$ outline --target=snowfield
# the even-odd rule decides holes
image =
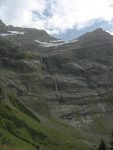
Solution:
[[[10,32],[12,34],[24,35],[24,32],[14,31],[7,31]]]
[[[14,31],[8,31],[8,33],[0,33],[0,36],[6,36],[19,35],[24,35],[24,32]]]
[[[34,41],[36,42],[42,46],[45,47],[56,47],[64,44],[64,42],[62,43],[57,41],[57,42],[52,41],[50,42],[43,42],[36,40]]]

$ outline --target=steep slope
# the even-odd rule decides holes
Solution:
[[[6,90],[6,84],[3,88],[3,82],[2,84],[2,92],[0,94],[0,101],[1,99],[0,106],[0,149],[4,147],[4,150],[9,149],[10,147],[11,150],[15,149],[26,150],[34,150],[37,148],[44,150],[52,150],[57,148],[59,150],[67,149],[67,150],[71,148],[72,150],[77,149],[79,150],[79,145],[81,145],[81,148],[88,149],[93,146],[93,142],[89,145],[85,143],[86,142],[83,137],[86,136],[79,131],[78,131],[55,120],[51,119],[50,119],[46,121],[47,125],[43,122],[42,117],[39,116],[40,119],[31,112],[29,108],[25,107],[26,106],[19,101],[21,101],[20,96],[17,96],[13,90],[8,88]],[[88,136],[87,140],[88,142],[89,138]],[[17,87],[13,87],[14,89]],[[3,146],[4,144],[7,146]],[[38,101],[38,96],[37,99]]]
[[[81,132],[71,128],[59,122],[55,119],[47,119],[47,117],[50,117],[50,113],[49,109],[48,104],[45,100],[42,94],[42,90],[41,86],[43,86],[40,77],[40,67],[41,69],[40,62],[41,58],[39,54],[35,51],[31,51],[32,47],[31,49],[29,45],[27,50],[23,43],[22,43],[21,47],[18,43],[18,38],[16,42],[12,41],[8,34],[0,37],[0,149],[9,149],[14,150],[12,149],[29,150],[34,150],[39,147],[43,150],[45,149],[52,150],[57,148],[59,150],[67,149],[67,150],[71,148],[72,150],[79,149],[79,144],[87,149],[88,149],[89,145],[85,144],[85,142]],[[81,135],[80,140],[78,137]],[[15,35],[10,35],[12,37]],[[75,132],[73,135],[73,131]],[[90,145],[93,146],[93,144]]]
[[[65,43],[49,36],[46,32],[33,29],[17,28],[10,26],[6,26],[7,30],[4,32],[0,30],[0,87],[0,97],[1,105],[0,103],[1,117],[0,127],[1,139],[7,139],[5,143],[14,145],[18,147],[22,147],[32,149],[39,145],[43,149],[54,150],[52,149],[64,150],[87,149],[94,146],[103,135],[106,139],[113,125],[113,103],[112,99],[113,85],[113,43],[113,37],[101,29],[98,29],[90,33],[84,35],[77,40]],[[11,129],[7,128],[7,124],[11,126]]]
[[[56,94],[56,97],[54,97],[53,92],[55,89],[51,92],[49,99],[53,101],[61,101],[57,106],[56,102],[52,110],[53,114],[59,118],[63,119],[70,124],[76,127],[89,129],[96,128],[95,124],[98,126],[97,120],[102,120],[102,125],[107,117],[106,126],[113,126],[112,117],[113,113],[112,98],[110,102],[107,100],[111,95],[112,97],[113,87],[112,89],[113,83],[112,77],[113,75],[112,69],[113,59],[113,38],[111,35],[100,29],[95,31],[87,34],[80,38],[79,42],[69,43],[53,51],[51,57],[49,54],[48,58],[49,67],[48,67],[51,74],[47,85],[47,79],[45,79],[47,86],[50,85],[50,82],[53,78],[53,86],[55,81],[56,91],[54,94]]]
[[[59,150],[67,149],[68,150],[70,148],[73,150],[76,148],[77,149],[79,149],[79,144],[83,144],[81,145],[86,149],[90,148],[89,147],[89,146],[77,138],[78,135],[74,136],[69,129],[69,128],[59,124],[60,123],[56,123],[56,125],[58,124],[60,125],[59,128],[51,128],[41,123],[40,120],[35,117],[34,116],[31,112],[24,107],[16,98],[14,100],[14,96],[9,95],[7,100],[7,104],[0,104],[0,148],[1,150],[1,145],[10,145],[11,149],[16,148],[18,148],[24,150],[35,150],[36,148],[44,150],[52,150],[57,148]]]

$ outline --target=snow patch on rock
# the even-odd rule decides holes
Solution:
[[[10,33],[0,33],[0,37],[1,36],[5,37],[6,36],[19,35],[24,35],[24,32],[14,31],[7,31]]]
[[[74,39],[74,40],[67,41],[66,43],[74,43],[80,41],[78,39]]]
[[[55,43],[49,42],[43,42],[36,40],[34,41],[44,47],[55,47],[65,44],[63,43],[58,43],[60,42]]]
[[[24,32],[14,31],[9,31],[7,32],[11,32],[10,33],[15,35],[16,34],[20,35],[24,35]]]
[[[12,35],[10,34],[0,33],[0,36],[6,37],[4,36]]]

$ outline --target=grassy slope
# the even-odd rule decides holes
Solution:
[[[90,149],[95,146],[93,145],[98,143],[102,137],[106,139],[111,131],[112,125],[110,121],[112,117],[106,119],[106,117],[96,118],[94,120],[94,126],[93,130],[89,131],[81,131],[58,121],[50,117],[48,120],[47,124],[45,124],[41,120],[37,118],[22,104],[20,102],[17,97],[9,92],[9,93],[5,91],[6,99],[6,103],[2,104],[0,104],[0,143],[5,146],[0,146],[1,150],[5,150],[6,147],[8,147],[7,150],[9,149],[13,150],[35,150],[35,146],[40,146],[42,150],[73,150],[86,150]],[[112,103],[113,98],[112,97],[108,99],[105,99],[105,101]],[[46,111],[44,105],[43,112]]]
[[[44,150],[56,150],[54,149],[61,150],[67,150],[72,149],[70,150],[84,149],[88,149],[89,147],[90,146],[86,144],[80,139],[79,139],[82,135],[74,129],[72,129],[69,127],[64,125],[57,122],[53,122],[57,125],[55,126],[59,125],[58,128],[52,128],[48,127],[40,122],[41,121],[37,120],[30,115],[24,111],[25,112],[20,111],[19,108],[15,107],[15,105],[12,105],[14,104],[9,102],[6,104],[0,104],[0,141],[1,145],[5,145],[4,147],[0,146],[1,150],[8,145],[12,145],[8,148],[13,150],[12,146],[23,150],[35,150],[35,147],[40,145],[41,149]],[[73,131],[75,132],[73,135]]]

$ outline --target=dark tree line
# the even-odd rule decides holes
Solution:
[[[110,150],[113,150],[113,130],[112,128],[111,137],[110,146]]]
[[[98,149],[99,150],[107,150],[108,149],[104,140],[102,138],[99,146]],[[109,150],[113,150],[113,131],[112,129],[110,140],[110,145]]]
[[[102,138],[99,146],[98,149],[99,150],[107,150],[106,144]]]

